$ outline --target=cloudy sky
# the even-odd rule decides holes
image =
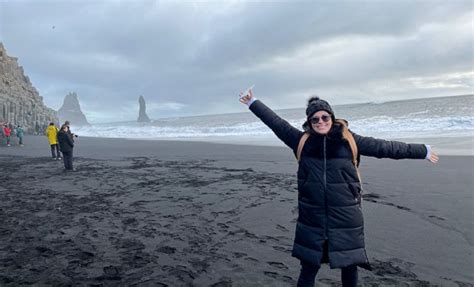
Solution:
[[[473,4],[471,0],[429,1],[263,1],[159,1],[92,1],[0,0],[0,39],[10,56],[16,57],[48,106],[58,110],[66,93],[73,91],[77,93],[84,112],[91,122],[136,120],[139,94],[147,100],[149,117],[156,118],[246,111],[237,100],[239,91],[253,84],[256,96],[275,109],[302,107],[310,95],[317,94],[335,104],[446,96],[473,93]]]

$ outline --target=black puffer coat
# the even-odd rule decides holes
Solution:
[[[370,268],[365,250],[363,217],[360,204],[361,198],[361,187],[356,170],[352,162],[352,154],[349,144],[342,136],[342,128],[338,123],[334,123],[328,135],[322,135],[312,132],[303,149],[297,173],[298,183],[298,206],[299,212],[292,255],[300,259],[318,266],[322,263],[329,262],[331,268],[340,268],[356,264],[362,267]],[[396,159],[409,158],[425,159],[427,150],[424,144],[406,144],[401,142],[389,141],[360,136],[353,133],[358,149],[359,155]],[[299,141],[304,132],[297,129],[281,118],[257,99],[250,107],[251,111],[257,116],[287,145],[296,153]]]
[[[71,152],[73,151],[74,143],[70,135],[62,130],[60,130],[57,135],[59,147],[61,152]]]

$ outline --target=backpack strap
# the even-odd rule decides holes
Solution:
[[[359,165],[357,158],[358,154],[358,150],[357,145],[354,138],[352,134],[349,130],[346,121],[341,119],[337,119],[336,122],[340,123],[343,127],[343,138],[347,140],[350,146],[352,153],[352,161],[354,165],[355,166],[359,181],[362,188],[362,181],[359,169],[358,168],[358,163]]]
[[[357,158],[358,150],[358,149],[354,138],[350,131],[346,128],[344,128],[343,131],[343,136],[348,142],[350,146],[352,154],[352,159],[353,163],[357,168],[358,164]]]
[[[299,162],[301,158],[301,154],[306,141],[309,137],[309,133],[305,132],[300,139],[298,146],[297,151],[296,157],[298,162]]]

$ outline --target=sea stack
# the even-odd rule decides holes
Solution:
[[[62,106],[58,111],[58,116],[61,123],[68,121],[74,126],[85,126],[90,125],[87,120],[81,109],[78,99],[77,94],[73,92],[66,95],[64,102]]]
[[[7,122],[12,125],[20,125],[29,133],[42,133],[49,122],[57,122],[56,112],[43,104],[43,99],[30,81],[29,77],[25,75],[22,67],[18,65],[17,58],[8,56],[2,43],[0,41],[0,122]]]
[[[150,120],[146,113],[146,103],[142,95],[141,97],[140,95],[139,100],[139,116],[137,121],[140,122],[150,122]]]

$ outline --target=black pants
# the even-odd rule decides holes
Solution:
[[[59,145],[57,144],[52,144],[51,147],[52,158],[54,159],[56,158],[60,158],[61,156],[59,148]]]
[[[297,283],[297,287],[314,287],[316,274],[319,270],[319,267],[310,263],[301,260],[301,271]],[[356,265],[352,265],[347,267],[341,268],[341,279],[343,287],[353,287],[357,286],[358,274]]]
[[[63,157],[64,165],[66,170],[73,170],[73,152],[71,151],[69,152],[63,152]]]

